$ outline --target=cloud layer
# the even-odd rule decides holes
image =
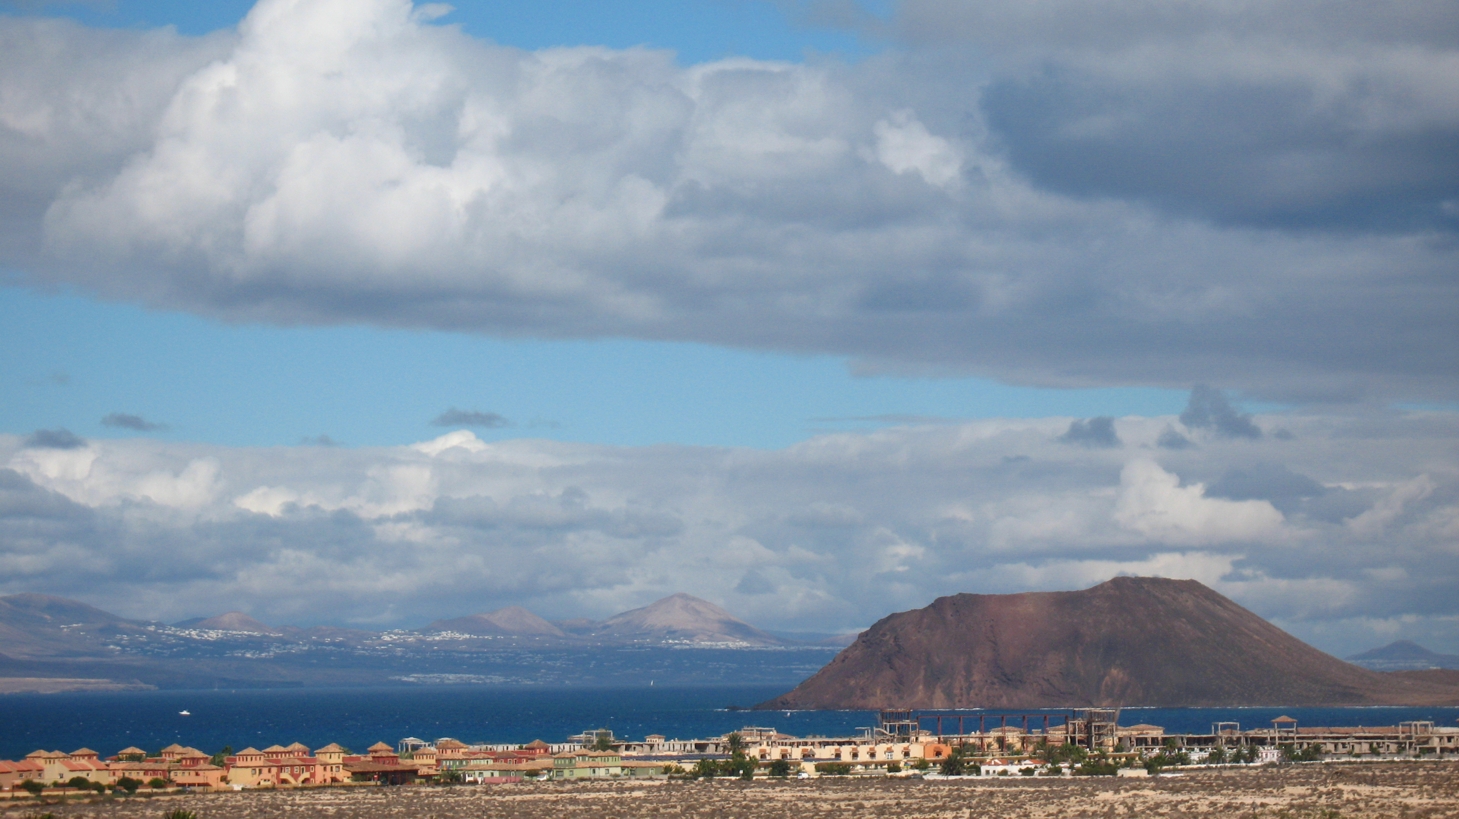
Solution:
[[[706,597],[765,627],[824,631],[863,626],[888,612],[921,606],[941,594],[1080,588],[1122,572],[1196,578],[1333,651],[1357,651],[1403,635],[1452,652],[1459,613],[1459,470],[1452,452],[1459,415],[1412,414],[1358,419],[1312,415],[1249,419],[1263,429],[1291,428],[1289,437],[1231,438],[1168,418],[1119,418],[1110,422],[1118,444],[1085,448],[1064,442],[1070,418],[943,424],[821,436],[781,451],[664,446],[625,448],[520,440],[486,444],[464,429],[410,447],[233,449],[140,439],[93,440],[68,448],[33,447],[19,437],[0,438],[0,592],[46,591],[74,596],[126,614],[172,620],[240,608],[268,622],[418,625],[435,618],[522,604],[549,616],[604,616],[680,590]],[[1155,442],[1171,428],[1190,438],[1188,450],[1160,449]]]
[[[1253,394],[1297,400],[1452,399],[1459,396],[1454,234],[1459,207],[1459,56],[1448,9],[1407,2],[1378,17],[1352,3],[1338,16],[1294,0],[1257,6],[1212,3],[976,4],[907,0],[881,29],[903,47],[853,66],[829,60],[800,65],[734,59],[682,68],[665,52],[584,48],[524,52],[472,39],[403,0],[262,0],[236,32],[197,40],[166,33],[98,32],[55,21],[0,18],[0,206],[6,214],[3,259],[37,282],[69,282],[105,295],[237,318],[284,322],[348,321],[544,337],[615,335],[848,355],[868,369],[981,374],[1021,383],[1069,385],[1221,383]]]

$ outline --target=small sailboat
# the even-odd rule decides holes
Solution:
[[[187,710],[183,710],[178,713],[182,716],[191,716],[190,712]]]

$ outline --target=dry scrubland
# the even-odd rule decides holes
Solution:
[[[14,819],[50,811],[57,817],[159,817],[176,807],[194,811],[200,819],[254,819],[311,816],[345,819],[468,819],[472,818],[537,819],[660,817],[722,817],[726,819],[828,816],[932,818],[996,816],[1002,819],[1045,817],[1221,817],[1225,819],[1326,819],[1459,817],[1459,767],[1449,762],[1288,766],[1279,768],[1195,772],[1152,779],[1031,779],[935,781],[825,778],[813,781],[538,784],[486,787],[424,788],[363,788],[214,794],[61,806],[13,805],[0,817]]]

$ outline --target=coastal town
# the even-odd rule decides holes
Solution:
[[[1285,715],[1262,727],[1245,729],[1235,722],[1215,723],[1208,733],[1169,733],[1154,724],[1119,725],[1117,709],[1089,709],[1062,713],[998,714],[959,712],[881,711],[878,725],[851,737],[793,737],[770,728],[750,726],[715,738],[682,740],[656,735],[628,741],[603,728],[585,731],[557,744],[536,740],[522,745],[470,744],[447,737],[429,741],[408,736],[393,746],[381,741],[357,753],[334,742],[314,749],[299,743],[212,753],[175,744],[153,752],[130,746],[105,757],[86,747],[69,752],[37,750],[16,761],[0,761],[0,793],[11,798],[320,787],[353,785],[508,784],[529,781],[636,780],[677,778],[875,776],[939,778],[1010,776],[1145,776],[1192,766],[1268,764],[1346,760],[1415,759],[1459,762],[1459,729],[1422,720],[1377,727],[1303,727]]]

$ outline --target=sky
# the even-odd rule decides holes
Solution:
[[[1197,578],[1317,646],[1343,655],[1401,638],[1459,653],[1459,66],[1459,10],[1433,3],[1011,2],[809,0],[414,4],[404,0],[264,0],[254,3],[0,1],[0,450],[0,591],[60,593],[130,616],[174,620],[237,608],[269,622],[394,627],[519,604],[551,617],[603,616],[686,590],[767,628],[824,632],[857,628],[946,593],[1078,589],[1120,573]]]

